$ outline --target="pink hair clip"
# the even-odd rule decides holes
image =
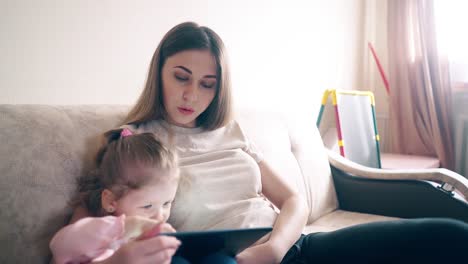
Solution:
[[[121,132],[121,137],[125,137],[133,135],[132,131],[127,128],[124,128]]]

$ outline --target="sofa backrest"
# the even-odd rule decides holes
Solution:
[[[41,105],[0,105],[0,178],[0,245],[3,252],[0,256],[0,263],[46,263],[50,258],[48,244],[54,233],[67,223],[72,212],[68,204],[75,188],[75,180],[91,167],[93,156],[98,147],[98,134],[119,125],[129,107],[114,105],[61,106]],[[337,208],[336,196],[330,175],[330,170],[320,137],[312,122],[310,126],[300,122],[290,121],[275,114],[244,110],[240,110],[238,117],[247,134],[262,151],[267,161],[294,187],[306,197],[310,208],[309,222]]]
[[[238,109],[236,117],[249,138],[260,149],[263,154],[265,159],[285,180],[288,183],[306,198],[310,211],[307,223],[311,223],[321,216],[334,210],[338,207],[338,203],[329,165],[327,153],[318,130],[315,125],[314,117],[297,113],[287,115],[285,114],[268,111],[260,111],[245,109]]]

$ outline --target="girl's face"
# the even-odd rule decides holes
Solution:
[[[197,117],[206,110],[215,97],[217,86],[217,67],[215,59],[209,50],[188,50],[177,53],[172,56],[168,57],[162,69],[162,84],[163,100],[167,116],[167,122],[182,127],[195,127]]]
[[[115,215],[119,215],[124,214],[128,216],[133,215],[141,216],[153,219],[161,222],[165,222],[169,218],[170,214],[171,206],[175,196],[178,184],[177,178],[178,170],[173,170],[169,173],[172,175],[162,175],[157,169],[151,168],[134,168],[133,171],[127,171],[127,173],[132,173],[147,174],[146,177],[156,177],[160,179],[139,189],[131,189],[120,198],[113,203],[115,210]]]

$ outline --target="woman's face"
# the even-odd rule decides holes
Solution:
[[[216,62],[210,51],[206,50],[187,50],[175,54],[167,58],[162,70],[162,84],[163,100],[167,116],[167,122],[182,127],[195,127],[197,117],[206,110],[212,101],[216,93],[217,85],[217,67]]]

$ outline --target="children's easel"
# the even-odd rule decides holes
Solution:
[[[375,101],[373,93],[369,91],[327,90],[323,93],[322,103],[316,124],[319,129],[325,108],[330,97],[334,109],[337,138],[340,154],[344,157],[362,165],[375,168],[381,168],[379,136],[377,129],[375,113]]]

